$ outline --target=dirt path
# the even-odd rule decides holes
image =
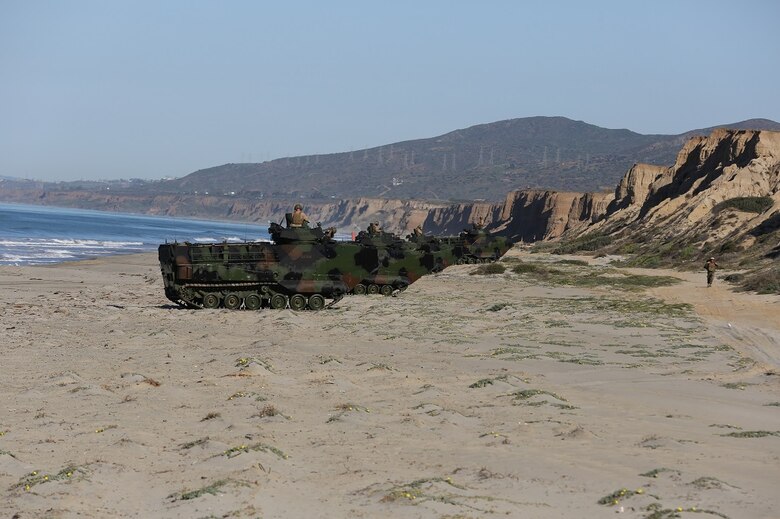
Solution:
[[[648,275],[667,275],[681,279],[682,283],[671,286],[652,289],[647,292],[666,301],[691,304],[698,315],[710,322],[714,331],[721,332],[723,340],[742,353],[774,369],[780,368],[780,297],[775,295],[763,295],[734,291],[730,285],[720,279],[725,274],[719,274],[711,287],[706,287],[706,277],[704,272],[687,272],[664,269],[625,269],[630,272]]]

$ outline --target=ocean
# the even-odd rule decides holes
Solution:
[[[267,225],[236,223],[103,212],[99,211],[30,205],[0,204],[0,265],[35,265],[94,258],[110,255],[155,251],[160,243],[176,241],[207,242],[268,240]]]

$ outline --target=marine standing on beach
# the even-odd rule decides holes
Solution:
[[[717,269],[718,265],[715,261],[715,257],[710,257],[708,261],[705,263],[704,267],[707,273],[707,286],[710,288],[714,279],[716,269]]]
[[[300,228],[304,226],[304,224],[308,224],[309,222],[308,218],[305,213],[303,213],[301,204],[295,204],[291,222],[290,227]]]

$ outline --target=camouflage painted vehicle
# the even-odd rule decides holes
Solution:
[[[479,226],[475,224],[471,229],[467,229],[462,232],[456,237],[446,237],[440,239],[444,244],[452,248],[453,260],[455,264],[487,263],[494,262],[501,258],[514,244],[509,239],[489,233]]]
[[[430,248],[410,241],[406,241],[391,233],[381,232],[369,232],[363,231],[356,236],[356,241],[362,248],[358,264],[375,267],[353,288],[353,293],[359,295],[380,293],[384,295],[390,295],[397,290],[403,290],[424,275],[441,270],[449,264],[443,263],[441,258],[431,253]]]
[[[219,308],[256,310],[263,307],[320,310],[326,306],[326,299],[338,300],[355,287],[368,273],[357,262],[363,249],[358,243],[338,242],[332,239],[333,233],[324,231],[321,227],[285,228],[275,223],[268,229],[274,243],[261,242],[223,243],[210,244],[168,243],[159,246],[158,252],[167,298],[179,305],[196,308]]]

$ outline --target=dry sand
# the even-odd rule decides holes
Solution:
[[[475,266],[458,266],[420,280],[397,298],[351,297],[322,312],[189,310],[172,306],[165,300],[155,254],[144,254],[53,266],[0,268],[2,351],[0,374],[0,517],[250,517],[281,518],[410,517],[435,518],[520,517],[528,518],[677,517],[780,518],[780,298],[732,293],[718,281],[711,290],[703,286],[704,275],[680,274],[683,284],[644,293],[538,285],[515,275],[469,276]],[[676,304],[693,302],[697,313]]]

